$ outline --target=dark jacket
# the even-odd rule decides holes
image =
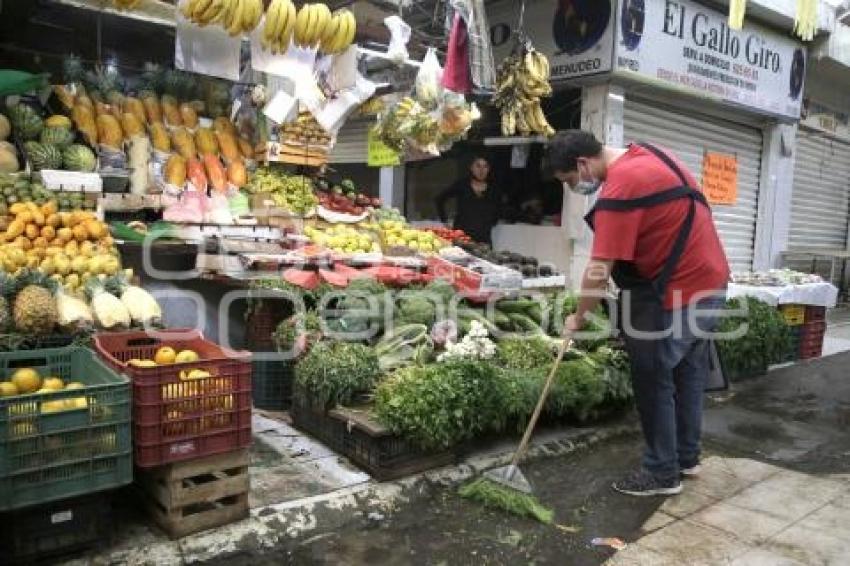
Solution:
[[[492,182],[488,182],[487,188],[480,196],[476,195],[471,185],[471,180],[467,178],[459,181],[441,193],[436,200],[437,211],[442,221],[447,223],[447,216],[445,208],[446,202],[450,200],[456,200],[456,212],[453,227],[465,231],[474,241],[490,244],[491,240],[491,229],[499,222],[502,206],[502,195]]]

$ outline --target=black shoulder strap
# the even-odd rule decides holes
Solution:
[[[659,274],[653,281],[653,285],[660,297],[664,297],[667,286],[683,254],[692,229],[696,211],[696,200],[690,199],[689,211],[677,236],[667,260],[664,264]]]
[[[681,169],[666,152],[664,152],[657,147],[649,143],[644,142],[637,144],[651,152],[669,167],[679,178],[683,186],[690,186],[689,182],[681,170]]]
[[[593,209],[600,210],[626,211],[643,208],[648,208],[686,197],[691,198],[704,204],[709,205],[707,201],[702,193],[690,187],[684,186],[680,186],[641,197],[630,199],[621,199],[601,198],[596,201]]]

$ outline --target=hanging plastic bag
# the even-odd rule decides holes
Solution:
[[[415,80],[415,94],[418,101],[425,104],[436,104],[440,94],[443,70],[437,57],[436,52],[433,48],[429,48],[422,62],[422,64]]]
[[[449,39],[446,60],[446,64],[442,78],[442,86],[456,93],[466,94],[472,90],[472,83],[470,75],[469,44],[469,37],[466,24],[460,14],[456,12],[453,22]]]
[[[391,33],[387,55],[395,64],[400,65],[404,63],[409,57],[407,46],[411,36],[411,27],[406,23],[397,15],[393,15],[384,19],[384,23]]]

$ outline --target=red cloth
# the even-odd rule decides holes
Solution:
[[[447,49],[446,61],[442,77],[442,83],[443,87],[454,92],[464,94],[471,93],[472,87],[469,65],[469,37],[465,21],[456,13],[454,18]]]
[[[596,211],[594,218],[595,235],[592,250],[592,257],[599,259],[633,261],[642,277],[656,278],[669,255],[689,208],[689,199],[682,199],[653,207],[629,211]],[[690,302],[694,295],[704,291],[721,289],[726,286],[730,272],[726,256],[709,211],[703,205],[697,204],[693,228],[684,252],[672,277],[665,298],[665,308],[677,308]],[[606,180],[600,191],[600,198],[631,199],[644,196],[675,187],[682,184],[674,172],[649,151],[637,145],[631,145],[626,153],[609,166]],[[699,187],[696,180],[686,166],[668,151],[684,173],[692,187]]]

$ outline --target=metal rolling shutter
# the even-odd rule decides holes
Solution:
[[[733,206],[713,205],[713,216],[733,271],[747,271],[752,268],[756,221],[757,215],[763,138],[761,130],[695,113],[684,113],[633,100],[627,99],[625,104],[624,137],[626,142],[648,141],[670,149],[684,162],[701,182],[703,154],[707,151],[736,154],[738,161],[738,203]]]
[[[789,240],[788,250],[807,248],[846,249],[848,241],[848,193],[850,189],[850,144],[829,138],[819,133],[800,128],[797,138]]]
[[[329,158],[329,163],[366,163],[368,154],[368,132],[374,123],[374,119],[349,119],[342,127],[338,133],[336,143],[332,149]]]

